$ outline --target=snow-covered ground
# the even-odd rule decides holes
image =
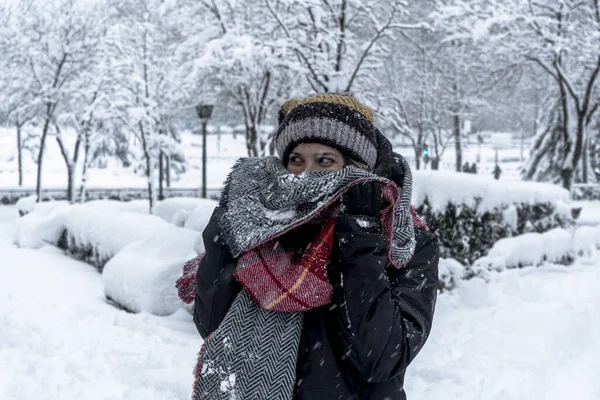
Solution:
[[[0,400],[107,399],[138,399],[142,400],[188,399],[190,395],[196,354],[202,342],[187,312],[182,310],[169,317],[158,317],[144,313],[134,315],[123,312],[105,302],[101,276],[89,265],[72,260],[53,247],[36,250],[16,248],[10,241],[10,226],[18,216],[15,207],[0,207],[0,350]]]
[[[188,399],[191,392],[193,367],[201,341],[188,313],[182,310],[168,317],[158,317],[146,313],[128,314],[107,304],[104,299],[101,277],[93,267],[70,259],[51,246],[36,250],[16,248],[12,243],[11,226],[18,217],[15,207],[0,207],[0,396],[2,400],[65,399]],[[600,280],[600,255],[594,259],[579,262],[569,267],[550,266],[507,271],[492,275],[489,284],[477,279],[462,283],[454,292],[440,294],[432,337],[407,374],[406,387],[409,400],[501,400],[600,399],[600,386],[596,383],[600,372],[600,312],[600,292],[597,287]]]

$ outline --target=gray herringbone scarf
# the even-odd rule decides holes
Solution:
[[[394,221],[383,231],[390,246],[388,254],[392,265],[400,267],[411,259],[415,246],[413,218],[410,210],[411,182],[410,169],[402,157],[398,160],[404,169],[404,181],[401,190],[389,181],[361,169],[350,167],[337,171],[318,171],[297,175],[290,174],[277,158],[241,159],[234,167],[226,182],[218,210],[222,239],[236,258],[248,250],[270,241],[290,230],[324,215],[324,211],[331,208],[348,187],[363,181],[374,180],[380,181],[397,190],[397,199],[387,218]],[[257,305],[246,290],[241,290],[221,324],[204,343],[196,373],[194,400],[292,400],[295,382],[297,353],[303,324],[303,313],[269,311]]]

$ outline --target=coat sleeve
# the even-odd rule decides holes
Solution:
[[[332,269],[330,275],[334,289],[332,312],[335,317],[344,354],[343,359],[349,359],[356,368],[362,379],[369,382],[383,382],[393,379],[404,371],[424,345],[430,332],[437,294],[439,250],[435,236],[421,227],[416,229],[417,248],[412,259],[402,270],[387,266],[387,245],[379,232],[380,228],[356,220],[357,217],[341,214],[336,228],[339,264]]]
[[[194,322],[201,336],[205,338],[213,332],[220,325],[234,300],[241,289],[241,285],[236,281],[233,275],[236,265],[235,261],[221,239],[215,211],[203,233],[203,240],[206,252],[198,268],[196,277],[197,285],[194,307]]]

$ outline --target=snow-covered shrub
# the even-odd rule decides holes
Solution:
[[[71,205],[64,221],[64,239],[58,244],[72,256],[94,266],[101,272],[107,262],[124,247],[131,243],[152,237],[171,226],[160,218],[152,215],[121,211],[114,208],[109,204],[87,204]]]
[[[169,225],[147,239],[136,241],[124,247],[113,257],[106,264],[102,274],[102,278],[106,297],[120,307],[131,312],[145,311],[158,315],[169,315],[176,311],[183,306],[178,296],[174,283],[180,275],[183,264],[189,259],[197,255],[192,248],[199,233]]]
[[[22,217],[18,219],[14,227],[13,234],[13,239],[15,244],[20,247],[33,248],[39,248],[48,245],[52,245],[56,246],[61,240],[61,236],[64,232],[65,220],[68,213],[69,205],[65,202],[45,202],[41,203],[34,203],[30,208],[28,203],[27,212]]]
[[[168,222],[178,226],[182,226],[188,213],[196,207],[197,207],[201,200],[197,198],[187,197],[183,197],[179,198],[172,198],[159,201],[154,207],[152,213]]]
[[[475,276],[486,278],[490,271],[502,271],[507,269],[541,265],[546,262],[557,264],[569,265],[578,257],[593,259],[600,248],[600,227],[583,226],[576,229],[568,229],[556,228],[543,233],[528,233],[510,238],[501,239],[492,247],[487,255],[475,261],[472,265],[468,267],[464,276],[467,280]]]
[[[193,230],[202,231],[208,222],[208,220],[218,202],[214,200],[197,198],[182,197],[176,198],[166,199],[157,203],[153,210],[153,214],[162,218],[166,221],[180,227],[185,227]],[[208,219],[204,216],[208,213]]]
[[[490,178],[467,174],[444,172],[422,172],[416,171],[413,200],[416,211],[424,218],[433,232],[438,236],[442,258],[453,258],[467,266],[486,254],[498,240],[528,232],[544,232],[559,227],[566,228],[572,224],[569,207],[565,204],[570,200],[568,191],[553,185],[530,182],[516,182],[497,181]]]
[[[453,259],[446,259],[442,258],[439,260],[438,273],[439,278],[438,287],[440,291],[452,290],[457,287],[459,282],[465,278],[466,270],[464,265]]]
[[[37,203],[37,196],[33,195],[29,196],[26,196],[19,199],[16,203],[16,207],[18,211],[20,216],[23,216],[27,214],[32,211]]]
[[[213,213],[215,208],[218,204],[218,202],[211,200],[203,200],[197,207],[190,211],[184,223],[183,227],[199,232],[203,232],[209,221]]]

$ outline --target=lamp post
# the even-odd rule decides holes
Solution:
[[[196,106],[196,111],[199,118],[202,122],[202,135],[203,137],[202,144],[202,198],[207,198],[207,152],[206,148],[207,136],[207,123],[211,116],[214,106],[206,104],[200,104]]]

